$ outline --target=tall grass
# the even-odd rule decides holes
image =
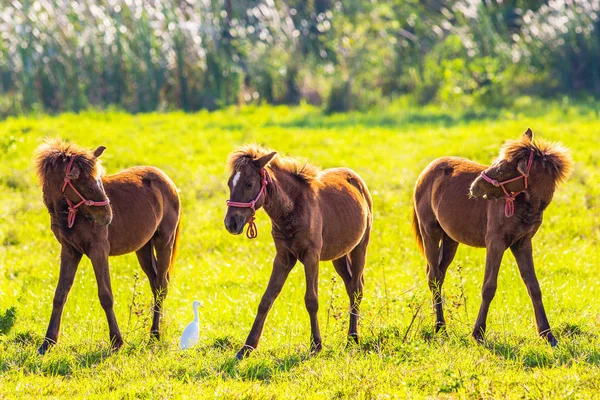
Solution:
[[[172,109],[214,109],[238,103],[297,103],[302,100],[320,104],[324,98],[329,112],[374,106],[387,98],[408,93],[421,102],[435,101],[453,103],[466,97],[492,105],[501,104],[514,95],[525,92],[543,95],[600,93],[600,37],[598,33],[600,2],[596,0],[555,0],[543,2],[524,0],[455,0],[422,2],[413,0],[374,1],[290,0],[201,0],[197,1],[113,0],[0,0],[0,116],[38,110],[56,112],[114,105],[132,112]]]

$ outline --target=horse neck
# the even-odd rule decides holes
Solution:
[[[286,217],[294,208],[294,202],[290,193],[290,189],[298,183],[293,181],[293,177],[287,172],[274,168],[270,168],[269,172],[271,176],[271,182],[268,184],[264,203],[263,207],[273,222],[277,224],[278,220],[282,222]]]
[[[66,207],[66,202],[63,196],[62,191],[62,186],[63,179],[45,179],[42,189],[44,203],[51,214],[55,214],[55,216],[59,216],[62,208]]]
[[[552,178],[548,176],[539,176],[541,177],[536,177],[530,181],[530,185],[528,191],[528,202],[535,206],[539,206],[540,212],[544,210],[551,201],[553,197],[556,188],[556,184]]]

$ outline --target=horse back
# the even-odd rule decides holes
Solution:
[[[372,220],[372,199],[366,184],[358,174],[349,168],[333,168],[321,172],[318,177],[318,201],[322,222],[323,241],[322,260],[328,260],[338,258],[352,250],[362,239],[371,228]]]
[[[180,209],[180,202],[176,186],[164,172],[156,167],[141,166],[129,168],[118,173],[104,177],[103,182],[107,195],[110,200],[113,211],[113,219],[109,227],[110,255],[118,255],[136,251],[149,241],[156,232],[160,224],[165,223],[176,227],[179,219]]]
[[[455,241],[477,247],[485,247],[485,239],[487,228],[487,221],[488,205],[487,200],[470,198],[469,193],[470,185],[486,167],[466,159],[457,157],[443,157],[435,160],[428,165],[419,176],[415,188],[413,202],[420,228],[426,231],[437,224]]]

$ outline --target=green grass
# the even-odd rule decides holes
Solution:
[[[594,107],[570,107],[545,103],[516,112],[462,113],[451,110],[403,110],[396,108],[371,113],[325,116],[310,107],[233,108],[214,113],[130,115],[116,112],[8,119],[0,124],[0,397],[173,398],[187,397],[246,398],[374,398],[405,397],[494,398],[591,397],[600,392],[600,286],[597,251],[600,239],[600,124]],[[479,305],[485,251],[460,246],[444,287],[448,336],[432,336],[433,320],[423,261],[410,234],[409,203],[416,176],[434,157],[458,155],[489,164],[504,140],[518,137],[529,126],[543,139],[560,140],[574,151],[575,173],[557,192],[534,243],[534,255],[549,320],[561,344],[552,350],[536,334],[532,307],[511,255],[507,254],[501,268],[498,291],[490,311],[486,346],[476,345],[469,337]],[[45,136],[60,136],[88,147],[107,146],[103,161],[109,174],[133,165],[148,164],[162,168],[181,189],[184,222],[180,250],[166,303],[162,342],[149,344],[151,293],[134,254],[111,259],[111,274],[117,317],[127,343],[119,353],[110,353],[106,320],[96,295],[96,284],[89,260],[82,261],[64,312],[60,344],[42,358],[35,352],[46,330],[59,266],[59,245],[52,233],[31,162],[32,152]],[[223,225],[227,187],[226,156],[235,146],[251,141],[266,144],[282,153],[300,156],[323,167],[346,166],[358,171],[373,192],[375,219],[366,270],[360,345],[346,348],[348,299],[330,263],[320,264],[320,320],[325,349],[321,354],[309,357],[309,321],[304,305],[304,275],[300,264],[296,267],[270,313],[259,348],[247,360],[237,363],[232,358],[246,337],[270,273],[274,251],[268,217],[260,210],[257,217],[259,235],[256,241],[228,234]],[[192,300],[201,300],[201,342],[193,351],[178,351],[179,333],[192,318]]]

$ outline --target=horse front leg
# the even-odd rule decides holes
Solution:
[[[257,347],[264,325],[268,313],[277,297],[281,291],[284,284],[290,272],[294,266],[297,260],[292,254],[285,252],[278,252],[273,263],[273,270],[266,290],[259,304],[258,311],[252,327],[244,345],[236,354],[236,358],[240,360],[247,356]]]
[[[111,345],[114,350],[118,350],[122,346],[123,342],[122,336],[118,326],[113,307],[114,306],[114,302],[111,285],[108,260],[108,250],[103,249],[101,250],[98,249],[93,251],[89,256],[93,266],[98,288],[98,294],[101,305],[106,314],[109,327],[109,332]]]
[[[305,269],[306,284],[305,303],[310,319],[311,331],[311,352],[316,353],[321,351],[322,347],[322,343],[318,321],[318,280],[319,258],[319,254],[310,254],[301,262],[303,262]]]
[[[494,298],[497,287],[497,280],[499,269],[506,246],[499,241],[490,241],[487,246],[486,261],[484,280],[482,291],[482,300],[477,318],[472,335],[477,342],[483,343],[485,331],[486,331],[486,322],[487,316],[491,302]]]
[[[38,352],[41,355],[45,354],[49,347],[57,343],[60,330],[61,318],[68,294],[73,284],[78,265],[82,257],[81,253],[69,247],[62,246],[61,251],[61,258],[59,280],[55,292],[51,316],[47,331],[42,345],[39,347]]]
[[[526,239],[511,246],[511,250],[516,259],[520,274],[527,288],[528,292],[533,304],[537,328],[539,335],[545,338],[552,347],[556,346],[559,343],[552,333],[550,327],[543,304],[541,291],[537,277],[535,273],[532,252],[532,246],[531,239]]]

